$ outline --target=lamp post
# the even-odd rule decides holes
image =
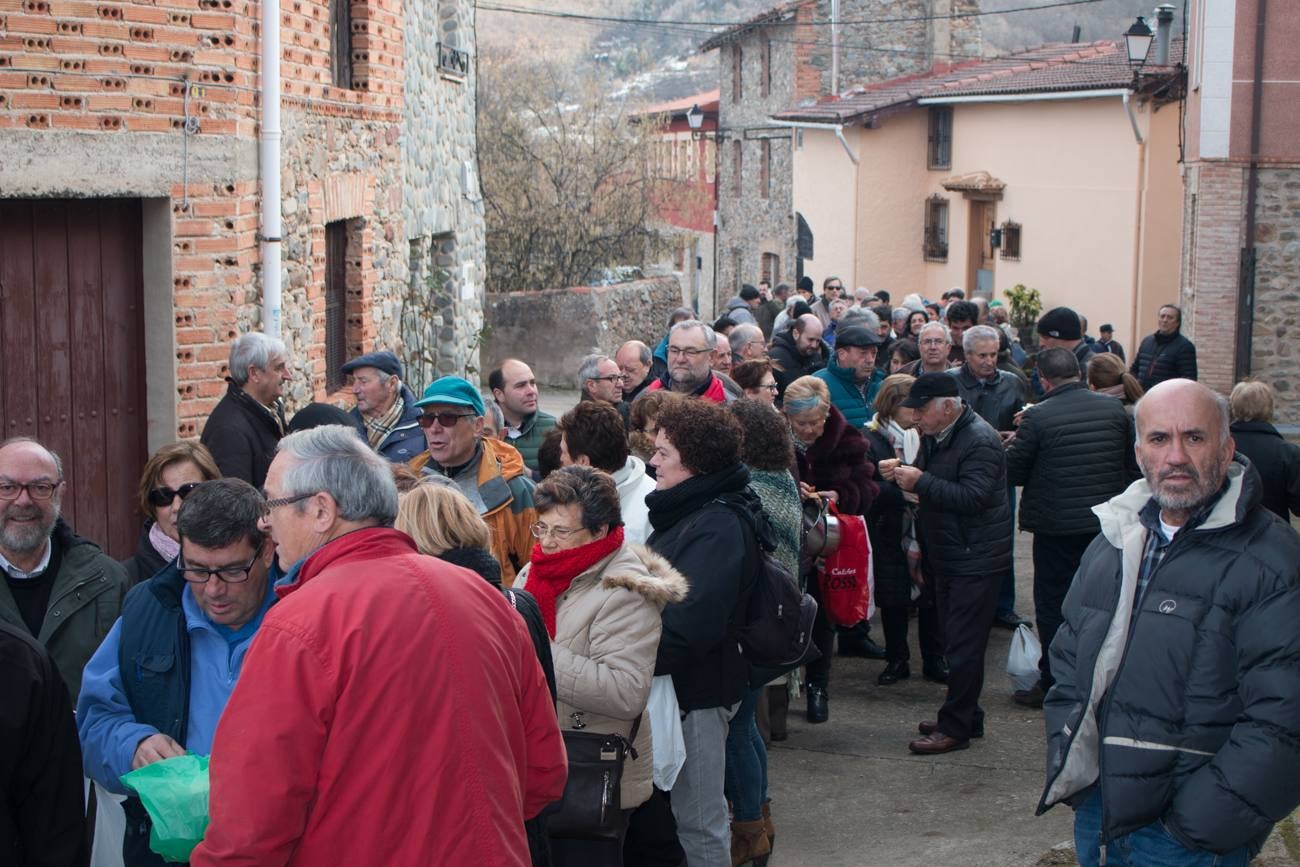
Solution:
[[[1133,67],[1136,73],[1146,61],[1154,36],[1153,32],[1143,17],[1139,16],[1134,23],[1124,35],[1129,65]]]

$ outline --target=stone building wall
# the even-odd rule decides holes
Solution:
[[[447,373],[474,377],[480,368],[479,349],[483,320],[485,237],[483,206],[477,171],[475,94],[478,74],[473,4],[467,0],[408,0],[404,9],[407,41],[405,104],[405,134],[402,141],[402,159],[406,176],[403,201],[409,274],[402,311],[401,344],[409,381],[418,388]],[[468,53],[468,69],[463,74],[439,68],[438,43]]]
[[[575,376],[582,357],[597,352],[613,356],[621,344],[634,338],[654,347],[663,336],[671,310],[680,305],[681,289],[676,276],[665,276],[609,286],[556,289],[531,292],[491,293],[486,300],[487,335],[483,351],[483,373],[505,357],[517,357],[529,363],[540,383],[557,387],[576,388]]]
[[[1251,366],[1252,375],[1271,383],[1277,392],[1276,419],[1291,424],[1300,423],[1300,167],[1260,168],[1257,198],[1256,245],[1257,249],[1255,303]]]

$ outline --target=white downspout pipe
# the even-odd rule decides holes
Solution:
[[[839,94],[839,34],[840,4],[839,0],[831,0],[831,46],[832,50],[831,59],[831,84],[830,93]]]
[[[814,122],[796,121],[772,120],[771,123],[776,126],[798,129],[807,129],[831,132],[835,134],[852,162],[855,166],[859,164],[859,157],[852,149],[843,133],[844,124],[818,123]]]
[[[268,336],[279,338],[281,334],[281,232],[281,132],[280,115],[281,101],[279,0],[261,0],[261,126],[259,146],[259,165],[261,177],[261,230],[263,301],[262,330]]]

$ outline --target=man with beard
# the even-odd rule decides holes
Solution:
[[[665,389],[684,395],[703,398],[718,404],[736,399],[728,394],[721,379],[711,370],[711,364],[718,345],[718,338],[711,327],[699,320],[685,320],[671,327],[667,348],[668,370],[646,389],[646,393]]]
[[[1063,801],[1075,808],[1075,842],[1080,864],[1244,864],[1260,850],[1274,823],[1300,805],[1300,748],[1294,736],[1300,677],[1300,535],[1261,505],[1261,482],[1252,465],[1234,454],[1227,401],[1203,385],[1179,378],[1155,386],[1138,404],[1136,456],[1145,477],[1095,509],[1102,533],[1089,545],[1063,605],[1064,620],[1050,649],[1054,684],[1045,701],[1048,771],[1039,813]]]
[[[92,542],[75,535],[60,516],[65,483],[60,458],[33,439],[21,437],[0,442],[0,567],[6,580],[0,586],[0,620],[25,630],[45,646],[64,680],[71,696],[79,694],[83,667],[116,621],[128,586],[125,570]]]

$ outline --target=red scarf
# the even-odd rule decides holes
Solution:
[[[557,598],[567,591],[573,580],[622,546],[624,539],[624,529],[620,526],[601,539],[573,548],[559,551],[553,554],[546,554],[539,544],[535,544],[530,559],[526,588],[538,602],[549,636],[554,639],[556,634]]]

